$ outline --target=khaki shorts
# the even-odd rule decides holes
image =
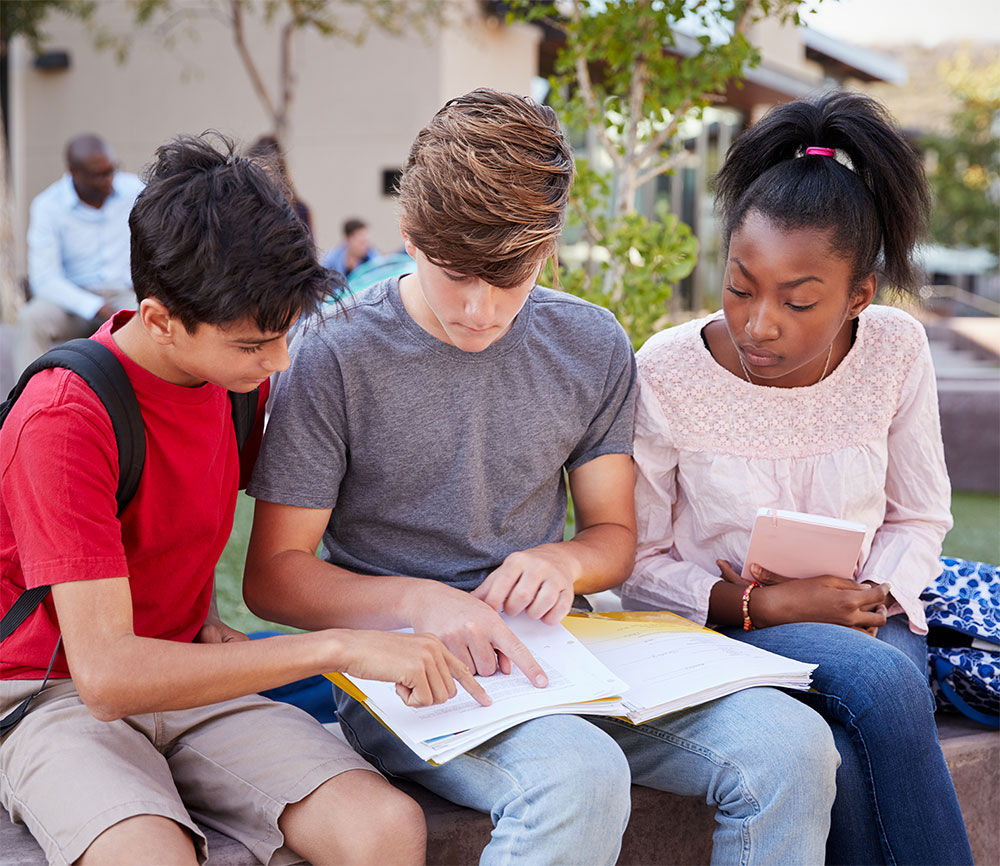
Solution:
[[[347,770],[373,768],[310,716],[291,706],[254,695],[195,709],[138,715],[110,723],[97,721],[84,706],[70,680],[61,680],[45,689],[0,747],[0,801],[15,822],[26,824],[52,864],[70,864],[77,860],[100,833],[126,818],[142,814],[164,816],[187,828],[194,838],[200,863],[207,859],[206,841],[193,819],[241,841],[265,865],[301,861],[284,843],[277,822],[285,806],[303,799],[325,781]],[[39,686],[39,681],[0,681],[0,716],[5,714]]]

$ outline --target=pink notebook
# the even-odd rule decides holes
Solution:
[[[751,579],[749,572],[750,565],[755,563],[777,574],[792,578],[810,577],[827,574],[850,579],[854,577],[866,529],[864,524],[810,514],[779,510],[771,508],[760,508],[757,513],[742,574],[745,579]]]

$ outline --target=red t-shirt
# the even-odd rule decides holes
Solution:
[[[93,337],[117,354],[134,388],[144,418],[147,449],[144,467],[136,495],[118,519],[115,498],[118,478],[117,447],[109,416],[94,392],[76,374],[64,369],[46,370],[34,376],[6,419],[0,437],[0,612],[6,612],[24,588],[70,581],[129,576],[136,635],[191,642],[206,618],[212,591],[214,567],[230,535],[241,471],[227,392],[213,383],[191,388],[165,382],[129,359],[118,348],[110,335],[132,315],[120,312]],[[0,647],[0,679],[42,678],[59,635],[51,594]],[[244,465],[252,465],[260,439],[267,383],[258,402],[258,422],[244,452]],[[70,676],[62,649],[52,669],[52,677]]]

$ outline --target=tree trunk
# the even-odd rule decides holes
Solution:
[[[623,150],[620,167],[617,175],[612,212],[615,221],[634,212],[640,164],[642,157],[639,145],[639,125],[644,116],[643,106],[648,79],[648,67],[644,59],[640,57],[636,61],[632,71],[630,89],[627,104],[627,115],[624,129]],[[620,303],[625,295],[624,276],[629,263],[620,257],[615,257],[606,273],[604,289],[613,303]]]

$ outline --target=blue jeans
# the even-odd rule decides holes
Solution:
[[[746,632],[736,629],[725,630],[730,636],[795,659],[820,665],[813,674],[813,690],[799,696],[828,720],[842,760],[837,776],[837,791],[826,861],[837,864],[972,864],[972,856],[951,777],[939,745],[933,703],[927,683],[926,639],[909,631],[904,616],[896,616],[879,630],[878,640],[851,628],[821,623],[795,623]]]
[[[413,779],[451,801],[491,814],[494,825],[491,841],[481,855],[480,864],[614,864],[629,815],[631,781],[674,793],[698,796],[718,807],[712,861],[721,864],[822,863],[838,759],[829,728],[818,714],[778,690],[755,688],[639,726],[608,719],[553,715],[519,725],[437,768],[420,760],[356,702],[337,690],[338,713],[345,736],[363,756],[384,772]]]

